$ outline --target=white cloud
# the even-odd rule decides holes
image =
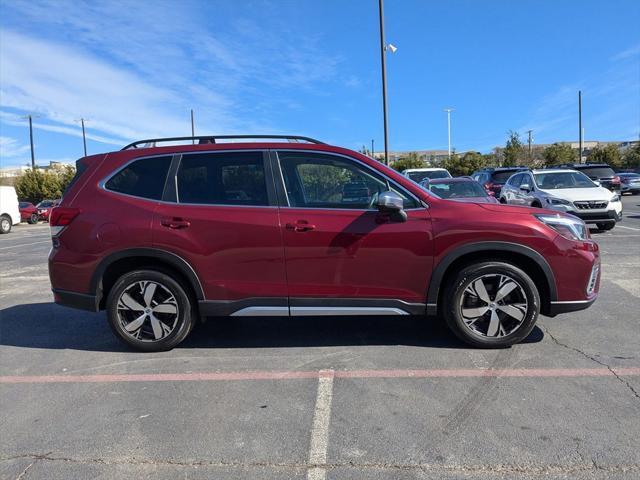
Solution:
[[[15,139],[10,137],[0,136],[0,156],[3,160],[6,158],[13,158],[22,156],[30,151],[30,146],[21,144]]]

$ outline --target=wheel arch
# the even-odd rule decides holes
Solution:
[[[127,272],[142,268],[148,268],[176,275],[191,291],[197,301],[205,300],[202,286],[196,273],[192,266],[180,256],[164,250],[149,248],[136,248],[115,252],[104,258],[97,267],[92,277],[91,284],[91,292],[95,292],[97,304],[100,310],[104,308],[104,302],[112,286],[120,276]]]
[[[508,242],[479,242],[461,246],[446,255],[433,270],[427,294],[427,313],[431,315],[437,315],[442,304],[442,295],[446,284],[454,274],[466,265],[485,260],[500,260],[514,264],[525,271],[532,279],[538,288],[541,298],[541,313],[545,314],[549,312],[551,303],[557,300],[557,291],[554,274],[548,263],[542,255],[529,247],[519,244]]]

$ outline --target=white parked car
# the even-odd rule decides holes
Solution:
[[[20,223],[21,219],[19,208],[19,204],[15,188],[11,186],[0,186],[0,234],[5,234],[10,232],[13,225]]]
[[[596,184],[584,174],[575,170],[559,168],[555,169],[543,169],[520,172],[511,176],[501,190],[500,202],[504,203],[550,209],[572,214],[582,219],[585,223],[594,224],[601,230],[611,230],[622,217],[622,204],[620,195]]]
[[[415,169],[407,169],[401,172],[402,174],[417,183],[419,183],[423,180],[428,178],[429,179],[452,178],[452,175],[446,169],[442,168],[417,168]]]

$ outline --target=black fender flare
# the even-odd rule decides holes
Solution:
[[[432,273],[428,289],[427,298],[427,308],[428,314],[436,315],[437,309],[437,304],[441,286],[445,273],[452,263],[461,257],[470,253],[475,253],[485,251],[504,251],[523,255],[532,260],[537,264],[545,275],[549,292],[549,302],[557,301],[557,291],[554,274],[546,259],[537,251],[524,245],[510,242],[490,241],[466,244],[458,247],[450,252],[437,264]]]
[[[99,303],[102,295],[102,280],[105,272],[109,266],[115,262],[125,258],[144,257],[151,257],[165,262],[180,271],[188,280],[198,300],[204,300],[204,291],[197,275],[194,269],[188,262],[178,255],[161,249],[149,248],[133,248],[112,253],[103,259],[93,273],[90,286],[91,292],[96,294]]]

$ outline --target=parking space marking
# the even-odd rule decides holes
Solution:
[[[106,374],[84,375],[44,375],[22,376],[0,376],[0,383],[5,384],[87,383],[148,382],[184,382],[243,381],[309,379],[318,379],[328,375],[324,369],[320,371],[263,371],[229,372],[178,373],[156,374]],[[593,377],[640,376],[640,367],[626,367],[622,368],[574,368],[570,369],[554,368],[484,369],[480,368],[464,369],[368,370],[343,370],[331,371],[332,378],[459,378],[494,377],[530,378],[535,377],[551,378],[572,377]]]
[[[617,228],[619,228],[631,230],[636,231],[640,231],[640,228],[629,227],[627,226],[621,225],[617,225]]]
[[[0,250],[4,250],[14,248],[27,246],[45,243],[51,243],[50,239],[46,240],[42,240],[37,242],[28,243],[24,244],[11,245],[13,246],[0,247]]]
[[[335,372],[332,370],[322,370],[318,372],[318,388],[314,413],[309,452],[309,463],[311,466],[307,472],[307,480],[324,480],[326,477],[326,470],[329,430],[333,390],[333,383]]]

